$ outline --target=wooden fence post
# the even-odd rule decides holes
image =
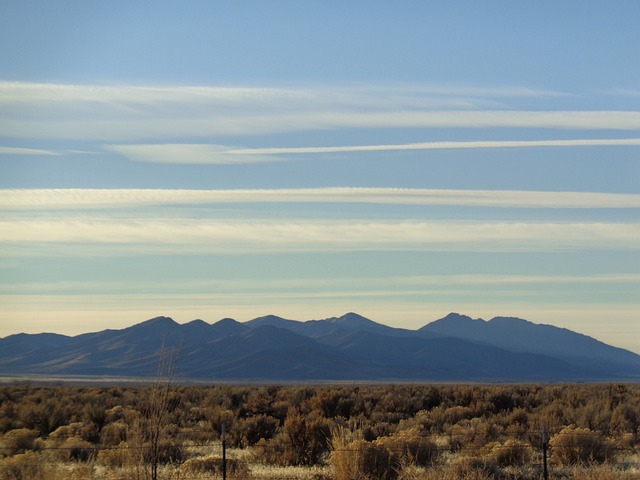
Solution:
[[[543,480],[549,480],[548,473],[547,457],[548,453],[548,436],[547,427],[544,425],[542,435],[543,457]]]
[[[226,475],[226,426],[223,422],[222,427],[222,435],[221,433],[222,441],[222,472],[223,480],[226,480],[227,476]]]

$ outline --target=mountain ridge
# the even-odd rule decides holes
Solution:
[[[583,334],[514,317],[495,317],[489,320],[477,319],[453,312],[416,330],[391,327],[374,321],[353,312],[338,317],[301,321],[269,315],[242,322],[227,317],[210,324],[199,319],[181,324],[166,316],[155,317],[119,330],[111,329],[71,336],[50,333],[11,335],[0,339],[0,374],[9,375],[47,374],[56,375],[97,375],[135,377],[152,376],[156,373],[160,348],[180,350],[180,359],[176,367],[176,375],[184,379],[239,381],[357,381],[606,381],[621,380],[640,381],[640,355],[606,344]]]

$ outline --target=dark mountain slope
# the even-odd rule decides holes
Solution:
[[[339,317],[335,317],[319,320],[300,321],[288,320],[272,315],[257,318],[246,323],[246,325],[268,325],[289,330],[296,333],[313,338],[317,338],[338,331],[365,331],[393,336],[410,336],[415,334],[414,331],[398,328],[390,327],[373,321],[356,313],[351,312]]]
[[[414,334],[414,331],[399,328],[395,328],[375,322],[356,313],[351,312],[339,317],[333,317],[326,320],[325,321],[343,329],[354,331],[363,331],[385,335],[394,336],[410,336]]]
[[[30,334],[21,333],[0,339],[0,369],[6,370],[11,369],[20,370],[24,364],[29,364],[50,360],[50,353],[68,344],[73,341],[72,337],[52,333]]]
[[[389,374],[394,378],[403,379],[419,378],[425,380],[459,380],[472,378],[485,381],[533,379],[545,378],[552,381],[561,378],[578,378],[589,375],[588,371],[554,358],[533,354],[514,353],[495,347],[471,343],[459,339],[446,337],[429,339],[417,337],[391,337],[365,332],[352,332],[346,335],[333,335],[319,339],[324,343],[336,346],[344,353],[360,361],[383,370],[390,370]]]
[[[290,380],[344,378],[351,378],[367,366],[360,366],[351,359],[330,346],[323,345],[311,339],[287,330],[269,325],[261,325],[253,329],[249,328],[239,335],[230,335],[205,345],[185,346],[176,373],[192,378],[246,379],[251,380],[273,379]]]
[[[267,326],[271,326],[281,328],[290,329],[294,329],[302,323],[298,321],[285,319],[275,315],[266,315],[268,316],[259,317],[252,320],[246,322],[245,325],[252,327]]]
[[[235,320],[230,318],[224,318],[213,324],[211,327],[217,337],[220,337],[235,334],[239,334],[246,330],[250,327]]]
[[[441,319],[422,327],[418,332],[436,334],[494,346],[514,352],[526,352],[554,357],[577,366],[590,368],[594,373],[598,372],[602,374],[618,369],[620,373],[631,374],[640,372],[640,356],[626,350],[610,346],[591,337],[565,329],[549,325],[537,324],[519,318],[509,317],[496,317],[488,321],[480,319],[475,320],[463,315],[452,313]]]
[[[107,330],[70,337],[55,334],[15,335],[0,339],[0,374],[74,375],[154,377],[163,347],[166,353],[179,354],[174,375],[180,379],[273,381],[354,380],[455,381],[551,381],[640,380],[640,356],[570,331],[515,318],[497,317],[487,322],[456,314],[451,314],[416,331],[387,327],[354,313],[339,317],[301,322],[270,315],[242,323],[227,318],[212,324],[197,320],[181,325],[167,317],[158,317],[121,330]]]

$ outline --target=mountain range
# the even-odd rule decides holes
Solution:
[[[109,330],[72,336],[50,333],[13,335],[0,339],[0,375],[19,376],[39,375],[52,377],[81,376],[153,378],[157,373],[162,350],[178,354],[173,375],[178,380],[275,382],[280,381],[476,381],[481,382],[640,381],[640,355],[605,344],[591,337],[553,326],[536,324],[519,318],[497,317],[487,321],[453,313],[415,330],[395,328],[378,323],[354,313],[320,320],[296,321],[270,315],[243,322],[226,318],[211,324],[198,319],[182,325],[167,317],[157,317],[121,330]]]

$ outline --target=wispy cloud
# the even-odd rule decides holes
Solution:
[[[280,161],[291,159],[288,155],[393,151],[421,150],[460,149],[533,148],[538,147],[582,147],[605,146],[640,146],[640,138],[628,138],[624,139],[574,139],[552,140],[526,140],[456,141],[428,142],[397,144],[341,146],[307,147],[245,148],[235,148],[221,145],[205,144],[157,144],[113,145],[106,147],[135,161],[182,164],[230,164]]]
[[[18,155],[41,156],[57,156],[61,154],[51,150],[37,149],[31,148],[9,147],[4,147],[0,146],[0,155]]]
[[[421,250],[426,249],[456,251],[540,251],[574,249],[639,249],[640,224],[612,223],[494,222],[447,222],[338,220],[334,221],[234,221],[187,219],[143,219],[73,218],[56,219],[28,219],[0,221],[0,244],[25,246],[51,243],[69,246],[68,254],[74,254],[75,246],[96,245],[106,250],[108,245],[143,246],[141,252],[156,253],[160,250],[180,245],[184,252],[246,252],[311,251]]]
[[[478,288],[486,288],[510,286],[514,287],[535,288],[550,286],[557,288],[562,286],[609,285],[621,285],[640,284],[640,274],[632,273],[620,273],[612,274],[603,274],[577,275],[485,274],[447,274],[392,276],[380,278],[372,276],[335,276],[319,278],[262,279],[246,278],[238,279],[176,280],[172,278],[159,278],[149,283],[146,290],[164,295],[175,294],[211,295],[214,291],[224,295],[240,292],[251,294],[305,295],[334,295],[345,294],[365,296],[370,295],[406,295],[412,291],[424,293],[426,287],[430,290],[463,286]],[[81,291],[85,294],[99,294],[105,292],[120,294],[136,291],[140,294],[145,290],[140,288],[139,280],[118,279],[117,281],[50,281],[0,283],[0,294],[60,294]]]
[[[401,144],[349,146],[321,147],[275,148],[235,149],[229,152],[241,155],[288,154],[313,153],[339,153],[373,151],[427,150],[436,149],[466,149],[489,148],[514,148],[537,147],[569,147],[592,146],[640,146],[640,138],[630,138],[628,139],[572,139],[556,140],[506,141],[502,140],[492,141],[458,141],[428,142]]]
[[[433,189],[327,187],[323,188],[277,189],[203,190],[155,189],[0,189],[0,209],[7,211],[27,209],[45,210],[64,209],[100,208],[104,209],[175,205],[197,205],[235,203],[358,203],[413,205],[441,205],[478,207],[533,208],[640,208],[640,194],[622,194],[587,192],[553,192],[498,190],[455,190]]]
[[[323,109],[289,112],[276,108],[266,112],[224,112],[214,109],[215,113],[195,113],[187,108],[166,112],[144,111],[139,114],[101,115],[99,111],[80,115],[69,112],[45,112],[37,118],[0,119],[0,135],[8,137],[79,140],[107,142],[140,141],[173,138],[194,139],[215,136],[238,136],[276,134],[280,133],[347,128],[514,128],[574,129],[583,130],[640,130],[640,112],[602,111],[466,111],[397,111],[345,112],[337,108],[330,110],[331,105],[327,105]]]
[[[158,144],[146,145],[114,145],[107,147],[111,150],[123,155],[132,160],[137,161],[160,163],[185,164],[232,164],[253,163],[272,162],[284,160],[273,155],[261,154],[259,152],[243,153],[225,146],[204,144]]]
[[[361,99],[366,99],[365,105],[415,105],[414,101],[422,99],[421,106],[431,105],[431,101],[439,100],[440,107],[447,98],[455,105],[462,99],[521,98],[542,98],[568,96],[563,92],[519,86],[508,86],[482,87],[471,85],[439,85],[398,83],[394,84],[338,84],[294,87],[218,86],[104,85],[60,84],[0,81],[0,102],[11,104],[78,103],[110,104],[116,106],[125,104],[154,105],[172,103],[222,102],[229,104],[261,104],[286,101],[289,106],[294,102],[320,103],[332,97],[336,103],[359,105]]]
[[[255,135],[346,128],[525,128],[631,130],[640,129],[640,111],[567,111],[560,106],[554,109],[531,109],[530,102],[538,98],[561,99],[563,94],[519,87],[476,88],[471,86],[449,87],[400,85],[330,85],[319,87],[283,88],[225,87],[92,86],[0,82],[0,135],[15,138],[63,139],[108,142],[131,142],[176,139],[187,140],[215,136]],[[525,98],[528,108],[523,109],[518,101]]]

